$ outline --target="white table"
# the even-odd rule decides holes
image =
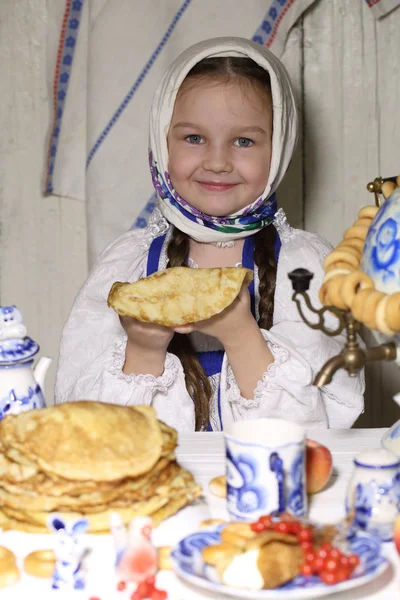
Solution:
[[[310,519],[321,522],[334,522],[343,518],[345,492],[352,468],[352,459],[356,453],[379,445],[384,429],[348,430],[314,430],[309,432],[308,436],[328,446],[332,452],[334,463],[334,474],[328,488],[313,497],[310,507]],[[113,545],[110,536],[86,536],[91,551],[88,562],[89,569],[86,591],[65,594],[49,591],[49,581],[42,582],[23,574],[20,584],[0,591],[1,600],[20,600],[27,598],[46,600],[81,598],[87,600],[92,596],[105,600],[128,600],[128,594],[115,591],[113,575]],[[210,478],[224,473],[224,447],[222,434],[212,433],[181,434],[177,454],[179,462],[190,470],[206,492]],[[205,497],[162,524],[154,533],[154,540],[157,546],[173,545],[186,535],[195,531],[203,519],[225,517],[225,502],[206,493]],[[384,551],[393,564],[382,576],[366,586],[344,593],[328,596],[333,600],[357,600],[363,598],[385,600],[400,598],[400,560],[392,544],[385,544]],[[160,572],[158,579],[158,586],[168,590],[170,600],[223,600],[222,596],[205,593],[182,582],[171,572]],[[3,535],[0,543],[13,549],[20,559],[32,550],[49,547],[49,537],[44,535],[28,535],[16,532],[8,532]]]

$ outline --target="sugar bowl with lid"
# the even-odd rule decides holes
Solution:
[[[384,448],[376,448],[358,454],[354,460],[354,470],[348,487],[346,501],[346,510],[352,521],[352,529],[365,531],[384,541],[390,541],[393,536],[393,527],[397,516],[400,512],[400,458]]]

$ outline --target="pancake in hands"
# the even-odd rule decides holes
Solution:
[[[131,317],[139,321],[153,323],[170,327],[176,327],[208,319],[213,316],[220,313],[231,304],[238,296],[243,284],[249,284],[253,276],[252,271],[243,267],[207,268],[194,269],[185,267],[175,267],[164,271],[160,271],[148,277],[133,283],[114,282],[108,297],[108,303],[119,315]]]

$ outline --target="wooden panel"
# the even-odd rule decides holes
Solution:
[[[323,0],[304,16],[304,55],[305,185],[305,229],[319,232],[334,244],[341,240],[343,232],[354,220],[360,205],[372,203],[372,197],[365,190],[365,184],[379,174],[396,174],[400,172],[398,145],[400,138],[400,125],[396,119],[400,98],[400,79],[397,72],[400,53],[400,11],[395,11],[377,23],[365,2],[355,2],[351,0]],[[358,423],[365,427],[390,425],[398,416],[398,409],[392,401],[392,394],[400,389],[400,371],[392,364],[377,363],[367,367],[366,411]],[[375,343],[370,335],[365,335],[367,341],[371,346]]]
[[[23,314],[30,336],[41,345],[41,354],[57,357],[61,331],[75,295],[87,275],[85,204],[65,198],[45,197],[41,194],[43,168],[45,157],[45,141],[49,126],[49,108],[46,78],[46,0],[2,0],[0,26],[0,79],[2,83],[2,92],[0,96],[0,159],[0,216],[1,220],[0,243],[1,262],[0,299],[2,305],[16,304]],[[48,402],[52,403],[56,359],[49,372],[45,391]]]
[[[302,100],[303,54],[302,49],[303,33],[302,20],[300,19],[298,24],[292,29],[288,37],[284,52],[281,58],[288,71],[293,86],[299,113],[299,140],[290,166],[277,194],[278,201],[278,205],[283,207],[292,226],[299,228],[304,228],[303,174],[303,152],[302,119],[303,111]]]

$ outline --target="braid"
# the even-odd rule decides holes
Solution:
[[[197,357],[196,353],[188,336],[187,335],[175,333],[169,345],[168,350],[176,355],[181,361],[184,370],[187,389],[194,403],[195,409],[195,427],[196,431],[207,429],[209,421],[209,405],[212,392],[211,386],[207,377]],[[167,251],[168,261],[167,268],[181,266],[185,266],[185,260],[189,251],[189,237],[178,229],[174,227],[172,237],[169,242]]]
[[[274,298],[276,282],[276,274],[277,266],[274,249],[277,234],[274,226],[270,225],[260,230],[255,236],[254,260],[258,268],[259,278],[259,293],[260,297],[259,310],[259,327],[263,329],[270,329],[273,321],[274,303]]]

